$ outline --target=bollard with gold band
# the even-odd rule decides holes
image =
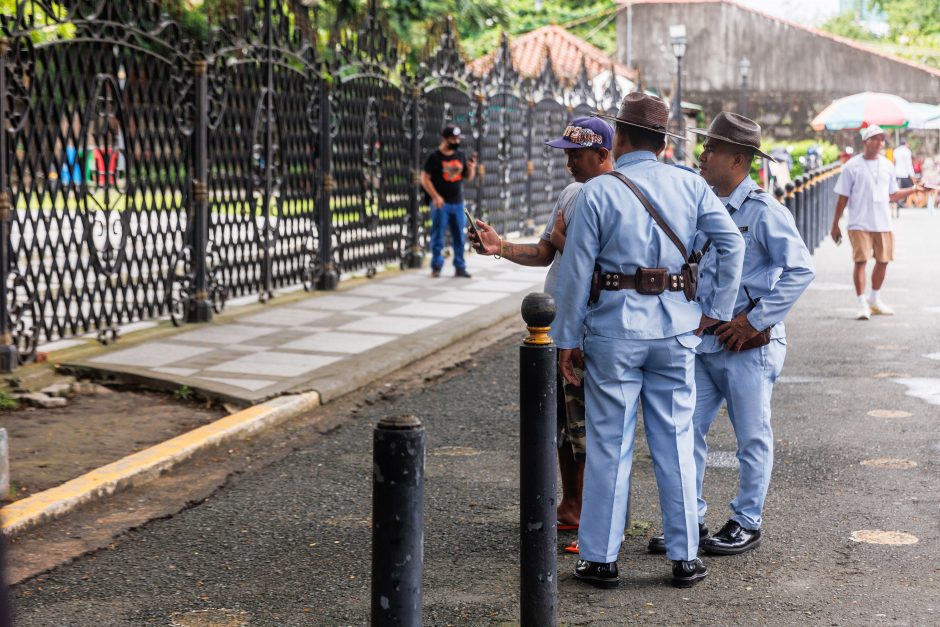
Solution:
[[[544,293],[529,293],[522,302],[521,312],[528,328],[528,334],[520,348],[520,620],[522,627],[545,627],[556,625],[557,588],[556,472],[555,466],[557,427],[556,415],[557,409],[557,350],[549,334],[551,324],[555,316],[555,303],[551,295]]]

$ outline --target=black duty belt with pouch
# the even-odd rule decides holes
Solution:
[[[616,170],[605,174],[617,177],[634,193],[650,216],[679,250],[686,262],[678,274],[671,274],[667,268],[639,268],[634,275],[604,272],[596,265],[592,278],[589,304],[597,302],[601,290],[635,289],[639,294],[650,295],[659,295],[666,291],[682,291],[689,301],[695,300],[698,284],[698,259],[690,257],[680,240],[643,193],[629,178]]]

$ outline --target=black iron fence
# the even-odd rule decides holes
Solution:
[[[841,168],[841,163],[833,163],[813,170],[788,183],[785,188],[777,187],[774,192],[778,200],[788,208],[793,216],[800,234],[812,254],[829,234],[835,207],[834,186]]]
[[[460,55],[451,24],[443,24],[439,47],[420,64],[407,63],[373,1],[357,25],[333,25],[330,45],[317,46],[317,10],[286,0],[248,0],[202,37],[191,36],[153,0],[15,1],[15,13],[0,16],[0,276],[0,368],[7,371],[33,356],[38,343],[92,332],[105,339],[116,336],[117,325],[169,316],[176,322],[209,320],[231,296],[257,293],[265,301],[276,288],[301,283],[308,289],[334,289],[342,272],[369,271],[388,264],[418,267],[428,239],[429,208],[417,180],[420,168],[445,123],[454,122],[472,130],[468,148],[480,154],[479,175],[467,195],[473,212],[509,232],[546,220],[558,191],[565,183],[563,155],[543,148],[543,140],[559,132],[570,115],[612,108],[620,99],[612,78],[600,103],[584,71],[577,84],[563,88],[549,64],[536,80],[524,80],[514,71],[506,39],[488,75],[475,78]]]

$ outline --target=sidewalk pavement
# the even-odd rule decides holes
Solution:
[[[443,277],[432,280],[427,270],[396,273],[335,293],[313,293],[307,298],[280,305],[272,303],[259,313],[239,315],[223,323],[187,326],[174,335],[128,347],[118,345],[107,353],[63,364],[69,369],[99,377],[126,379],[164,386],[184,387],[242,403],[254,404],[281,394],[316,391],[324,402],[366,385],[378,375],[388,373],[518,312],[521,298],[528,292],[541,291],[546,269],[524,267],[470,253],[467,257],[471,280],[446,275],[452,270],[448,263]]]

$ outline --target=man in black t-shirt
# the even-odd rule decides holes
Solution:
[[[454,253],[455,277],[470,278],[464,259],[464,231],[465,227],[463,183],[474,179],[476,168],[475,154],[468,159],[460,149],[461,129],[454,125],[446,125],[441,133],[441,142],[437,149],[427,157],[421,176],[421,185],[430,198],[431,227],[432,277],[439,277],[444,261],[442,254],[446,229],[450,229]]]

